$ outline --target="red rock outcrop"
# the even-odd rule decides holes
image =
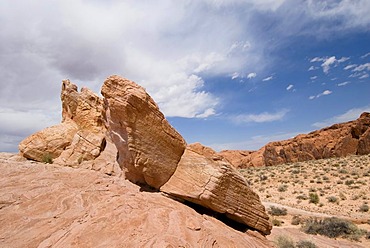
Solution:
[[[266,238],[256,232],[251,231],[243,232],[237,231],[218,220],[210,216],[200,214],[191,208],[158,193],[142,192],[139,187],[119,177],[109,176],[90,170],[49,165],[28,161],[19,162],[20,158],[0,153],[0,188],[4,191],[0,196],[0,247],[127,247],[234,247],[265,248],[274,246]]]
[[[244,224],[257,230],[266,235],[269,234],[272,227],[264,207],[261,203],[258,195],[250,189],[244,177],[237,172],[228,162],[223,161],[216,157],[207,157],[200,153],[203,151],[211,151],[209,148],[199,149],[199,145],[195,145],[196,151],[192,146],[188,146],[183,155],[173,176],[160,189],[161,191],[171,195],[208,208],[218,213],[224,214],[229,218],[237,222]]]
[[[116,76],[111,76],[104,82],[101,92],[105,99],[109,129],[114,142],[119,151],[118,158],[119,165],[124,165],[126,178],[136,183],[144,183],[158,189],[172,176],[185,149],[186,143],[182,137],[167,121],[152,98],[147,94],[144,88],[129,80]]]
[[[122,172],[116,160],[117,149],[113,144],[109,135],[108,135],[105,123],[105,113],[103,105],[103,100],[89,89],[83,87],[79,93],[77,86],[72,83],[68,80],[63,80],[61,93],[62,109],[62,123],[58,125],[42,130],[28,137],[19,144],[20,153],[26,158],[41,162],[45,160],[45,156],[52,158],[55,164],[74,167],[89,168],[102,171],[108,174],[114,174],[118,175]]]
[[[120,175],[121,168],[126,179],[138,184],[145,184],[168,194],[199,205],[218,213],[224,214],[228,218],[243,224],[266,235],[270,233],[271,227],[268,218],[257,194],[252,191],[243,177],[224,159],[211,149],[203,146],[199,143],[191,145],[186,148],[186,142],[182,137],[167,121],[152,98],[147,94],[144,88],[129,80],[116,76],[110,76],[104,83],[102,87],[103,100],[86,88],[82,88],[81,92],[77,92],[77,86],[67,80],[63,81],[61,98],[63,108],[62,112],[63,118],[62,125],[75,127],[69,138],[55,156],[54,163],[72,167],[98,170],[110,175]],[[23,141],[20,146],[21,155],[25,156],[25,150],[33,150],[32,143],[27,143]],[[39,132],[45,136],[52,134],[48,128]],[[41,161],[39,157],[30,157],[34,160]],[[38,133],[25,140],[36,138]],[[49,147],[43,148],[44,153]],[[57,133],[63,138],[62,133]]]
[[[356,120],[339,124],[335,124],[329,127],[306,134],[302,134],[287,140],[269,143],[256,152],[244,151],[223,151],[219,154],[226,159],[236,167],[241,168],[252,166],[268,166],[286,163],[320,159],[345,156],[353,154],[359,154],[361,155],[370,153],[370,113],[364,113]]]

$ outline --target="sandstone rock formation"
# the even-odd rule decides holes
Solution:
[[[258,195],[251,190],[247,184],[245,178],[241,175],[227,162],[220,160],[216,157],[207,157],[192,148],[192,146],[188,146],[183,155],[174,174],[167,183],[162,186],[160,190],[170,195],[175,196],[211,209],[218,213],[225,214],[228,218],[253,228],[265,234],[269,234],[272,227],[264,207],[261,203]],[[200,151],[211,150],[206,148]],[[198,144],[195,148],[199,148]]]
[[[109,176],[95,171],[78,168],[73,168],[50,165],[29,161],[17,162],[21,159],[14,156],[0,153],[0,188],[4,191],[0,196],[0,247],[160,247],[247,247],[264,248],[273,246],[261,235],[252,231],[245,233],[234,230],[220,221],[210,216],[200,214],[191,208],[157,193],[142,192],[139,187],[119,177]]]
[[[107,132],[105,124],[105,114],[103,104],[103,100],[89,89],[83,87],[79,93],[77,86],[72,83],[68,80],[63,80],[62,85],[61,97],[62,105],[62,123],[58,125],[42,130],[28,137],[20,143],[19,148],[21,154],[26,158],[41,162],[45,160],[45,156],[51,156],[55,163],[66,166],[89,168],[102,171],[108,174],[114,174],[119,175],[121,170],[116,160],[117,149],[113,144]]]
[[[126,178],[136,183],[144,183],[158,189],[161,186],[172,176],[184,151],[186,144],[182,137],[168,122],[160,111],[157,105],[142,87],[129,80],[116,76],[110,76],[104,83],[102,89],[102,94],[105,98],[110,131],[114,142],[119,151],[118,158],[119,164],[125,165],[125,174]]]
[[[58,146],[58,153],[53,153],[54,163],[67,166],[99,170],[107,174],[120,175],[121,168],[126,179],[138,184],[144,184],[181,199],[200,205],[260,232],[264,234],[269,234],[271,225],[257,194],[252,191],[243,177],[224,159],[211,149],[198,144],[189,145],[186,149],[186,143],[182,137],[168,122],[160,111],[157,105],[142,87],[131,81],[117,76],[110,76],[104,83],[102,90],[103,99],[84,87],[79,93],[76,86],[67,80],[63,81],[61,98],[63,108],[62,112],[63,118],[61,125],[69,128],[73,127],[67,141],[60,131],[59,136],[65,146]],[[36,149],[41,149],[43,153],[56,149],[43,140],[54,133],[54,129],[45,129],[21,142],[20,147],[21,154],[26,157],[25,151]],[[39,134],[43,134],[41,144],[36,147],[32,142]],[[33,160],[41,161],[39,157],[27,156]]]
[[[364,113],[356,120],[339,124],[335,124],[326,128],[306,134],[302,134],[288,140],[276,142],[272,142],[266,145],[259,150],[254,152],[246,151],[223,151],[219,154],[226,159],[236,167],[242,168],[252,166],[267,166],[276,165],[284,163],[296,162],[319,159],[334,157],[340,157],[355,154],[361,155],[370,153],[370,113]]]

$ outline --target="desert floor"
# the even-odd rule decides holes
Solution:
[[[304,239],[311,241],[320,247],[370,247],[370,240],[363,237],[358,241],[351,241],[340,239],[335,240],[315,235],[307,235],[300,231],[300,225],[291,225],[293,216],[297,215],[303,218],[316,217],[320,218],[329,217],[337,217],[349,220],[355,223],[362,229],[370,231],[370,212],[369,208],[370,198],[370,155],[363,156],[353,156],[287,164],[276,166],[242,169],[240,170],[254,190],[259,194],[262,201],[268,210],[272,206],[282,208],[286,208],[288,214],[284,216],[270,216],[279,226],[274,227],[272,233],[269,237],[270,240],[276,239],[277,235],[284,235],[289,236],[295,241]]]

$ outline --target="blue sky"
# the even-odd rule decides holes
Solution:
[[[158,104],[170,122],[184,137],[190,143],[197,141],[217,149],[258,149],[269,141],[285,139],[335,123],[356,119],[363,111],[370,111],[370,1],[366,0],[293,0],[256,0],[120,1],[116,0],[104,1],[69,0],[61,1],[21,0],[17,1],[3,0],[0,5],[0,85],[0,151],[16,151],[19,141],[38,130],[60,122],[61,114],[60,94],[61,80],[67,78],[81,87],[86,86],[98,93],[105,78],[114,73],[130,79],[144,86]]]

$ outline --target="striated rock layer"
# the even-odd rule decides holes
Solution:
[[[201,215],[191,208],[157,193],[141,192],[139,187],[130,183],[122,178],[109,176],[95,171],[77,168],[60,167],[27,161],[23,161],[15,156],[0,153],[0,187],[3,192],[0,196],[0,247],[154,247],[248,247],[263,248],[272,246],[264,237],[256,232],[250,231],[243,233],[233,229],[216,219],[206,215]]]
[[[329,127],[306,134],[299,135],[294,138],[282,141],[269,143],[257,151],[223,151],[218,154],[222,156],[236,167],[241,168],[252,166],[267,166],[276,165],[284,163],[296,162],[335,157],[340,157],[355,154],[363,155],[370,153],[370,113],[365,112],[356,120],[339,124],[335,124]]]
[[[264,207],[261,203],[258,195],[250,189],[244,177],[241,175],[227,162],[204,156],[196,150],[189,146],[182,157],[174,174],[167,183],[160,188],[161,191],[188,201],[208,208],[218,213],[225,214],[228,218],[258,230],[264,234],[269,234],[272,227]]]
[[[63,109],[62,113],[63,117],[62,123],[55,127],[45,129],[29,137],[19,145],[22,156],[38,161],[44,160],[39,155],[51,153],[55,164],[80,168],[87,168],[101,171],[110,175],[120,175],[121,169],[125,178],[135,183],[147,185],[173,196],[202,206],[258,231],[265,235],[270,233],[271,225],[258,196],[251,190],[242,176],[224,159],[211,149],[203,146],[199,143],[191,145],[186,148],[186,143],[182,137],[167,121],[152,98],[147,94],[144,88],[129,80],[116,76],[110,76],[104,83],[102,87],[103,100],[86,88],[82,88],[81,92],[77,92],[77,86],[67,80],[63,81],[61,98]],[[59,125],[70,129],[70,134],[66,137],[58,130]],[[57,136],[62,142],[50,142],[48,137]],[[39,140],[43,142],[34,142]]]
[[[157,105],[142,87],[131,81],[117,76],[110,76],[104,83],[102,87],[102,94],[105,98],[107,116],[110,132],[114,142],[119,151],[118,158],[118,163],[124,165],[126,178],[136,183],[142,183],[147,184],[157,189],[165,183],[173,174],[184,151],[186,144],[182,137],[168,122],[160,111]]]

